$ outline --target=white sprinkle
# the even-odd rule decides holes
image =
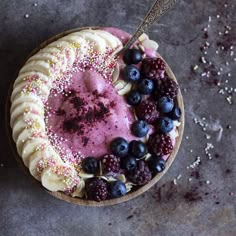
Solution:
[[[220,35],[222,35],[222,32],[217,33]]]
[[[207,76],[206,75],[206,72],[205,72],[200,75],[203,77]]]
[[[188,181],[191,182],[192,180],[192,178],[189,178]]]
[[[0,167],[4,167],[4,164],[2,163],[1,162]]]
[[[228,96],[226,99],[229,104],[231,105],[232,103],[232,96]]]
[[[218,20],[220,17],[220,15],[217,15]]]
[[[220,51],[216,50],[216,54],[220,53],[218,52]]]
[[[217,75],[221,75],[221,73],[219,72],[217,72]]]
[[[29,18],[29,14],[25,14],[25,18]]]
[[[234,55],[234,51],[230,51],[230,56],[233,56]]]
[[[225,83],[228,83],[228,80],[225,80]]]
[[[174,185],[177,185],[177,182],[175,178],[173,181]]]
[[[210,181],[208,180],[207,179],[206,184],[210,184]]]
[[[209,17],[209,20],[207,21],[211,22],[212,19],[210,15]]]
[[[207,55],[207,51],[204,51],[204,55]]]
[[[189,138],[187,135],[186,137],[187,141]]]
[[[230,77],[231,77],[231,73],[228,73],[227,76]]]
[[[178,175],[176,179],[177,179],[177,180],[181,178],[182,175],[180,175],[182,174]]]
[[[229,63],[227,60],[225,63],[228,67]]]
[[[191,149],[190,152],[191,153],[194,151]]]
[[[38,6],[38,4],[36,3],[32,4],[35,6]]]
[[[229,6],[226,4],[224,4],[224,7],[227,8]]]
[[[234,45],[230,46],[230,50],[233,50],[234,46],[232,46]]]
[[[227,30],[223,33],[228,34],[230,32]]]
[[[223,70],[223,68],[220,68],[221,73]]]
[[[226,48],[223,46],[221,46],[221,49],[224,50]]]

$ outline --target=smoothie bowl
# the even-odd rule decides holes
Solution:
[[[110,205],[123,202],[133,198],[146,191],[160,179],[171,165],[176,156],[182,139],[184,124],[184,109],[181,93],[175,77],[168,65],[157,52],[158,44],[144,33],[132,48],[125,51],[121,54],[117,54],[130,37],[128,33],[116,28],[103,28],[91,27],[71,30],[55,36],[44,43],[32,53],[20,71],[10,91],[7,109],[8,133],[15,155],[26,171],[45,189],[53,196],[63,200],[81,205],[100,206]]]

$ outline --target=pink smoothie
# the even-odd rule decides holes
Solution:
[[[52,90],[48,99],[47,106],[46,121],[50,140],[62,157],[64,161],[74,162],[78,163],[80,159],[89,156],[100,157],[105,154],[110,152],[109,145],[112,139],[116,137],[122,137],[130,141],[137,138],[132,135],[130,130],[130,126],[135,119],[132,108],[127,105],[124,96],[119,96],[112,84],[107,82],[110,79],[104,79],[100,73],[90,68],[80,71],[70,72],[71,76],[71,80],[68,86],[60,93],[56,92]],[[125,44],[130,37],[130,34],[115,28],[102,28],[116,36]],[[123,64],[122,59],[117,62]],[[152,49],[152,54],[155,52]]]

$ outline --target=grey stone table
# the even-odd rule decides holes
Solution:
[[[236,81],[235,77],[236,67],[236,34],[235,1],[208,0],[202,1],[179,0],[178,5],[159,21],[149,32],[151,37],[160,43],[160,52],[171,66],[179,81],[185,101],[186,111],[186,124],[183,142],[176,160],[168,172],[154,188],[132,201],[111,207],[101,208],[90,208],[73,205],[54,199],[35,185],[19,168],[11,153],[5,133],[4,114],[4,105],[8,87],[13,80],[15,72],[29,52],[41,42],[55,34],[68,29],[83,26],[97,25],[116,26],[132,33],[150,6],[152,1],[146,0],[40,0],[36,1],[22,0],[0,0],[0,7],[0,105],[1,129],[0,156],[0,235],[5,236],[78,235],[87,236],[99,235],[130,236],[173,236],[177,235],[186,236],[236,236],[236,166],[235,149],[236,145],[235,130],[235,93]]]

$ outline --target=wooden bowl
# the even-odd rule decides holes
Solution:
[[[177,137],[175,146],[173,151],[169,157],[166,163],[166,167],[164,171],[156,175],[150,182],[134,191],[129,192],[128,194],[122,197],[114,199],[107,200],[99,202],[73,197],[67,195],[62,192],[52,192],[47,190],[42,186],[40,182],[33,178],[28,169],[24,164],[21,157],[17,154],[16,146],[12,138],[12,131],[10,125],[10,108],[11,104],[10,99],[13,88],[13,82],[9,89],[6,105],[5,116],[7,134],[11,147],[14,156],[19,164],[26,174],[30,176],[30,178],[34,180],[39,186],[51,195],[61,200],[79,205],[88,206],[96,206],[96,207],[113,205],[127,201],[132,199],[140,195],[146,191],[159,181],[162,177],[167,171],[175,159],[181,143],[184,129],[184,125],[185,121],[184,116],[184,105],[182,95],[180,89],[178,94],[177,99],[178,104],[182,111],[182,115],[180,120],[181,124],[178,128],[179,136]],[[54,36],[42,43],[39,47],[32,51],[28,58],[30,57],[49,44],[54,41],[64,36],[77,31],[88,28],[87,27],[83,28],[77,28],[63,32]],[[169,77],[177,82],[176,78],[166,62],[166,71]],[[97,27],[89,27],[92,28],[99,28]]]

